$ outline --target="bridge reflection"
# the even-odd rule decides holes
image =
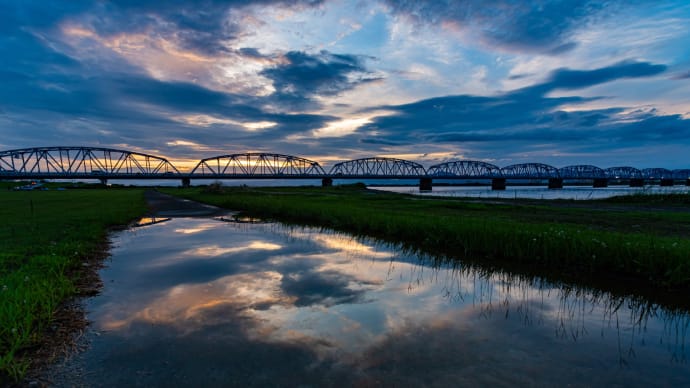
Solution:
[[[465,181],[478,184],[490,183],[494,190],[504,190],[509,183],[547,184],[549,188],[562,188],[565,181],[582,184],[591,183],[595,187],[605,187],[611,184],[627,184],[634,186],[657,183],[663,186],[670,186],[680,183],[690,186],[690,169],[669,170],[664,168],[646,168],[641,170],[630,166],[602,168],[591,165],[575,165],[558,168],[544,163],[527,163],[510,165],[502,168],[482,161],[468,160],[459,160],[433,165],[427,168],[418,163],[401,159],[385,157],[373,157],[344,161],[333,165],[328,174],[318,162],[297,156],[271,153],[245,153],[221,155],[200,160],[189,173],[181,172],[169,161],[162,157],[131,151],[97,147],[38,147],[0,151],[0,179],[97,179],[104,183],[111,179],[180,179],[184,187],[190,185],[192,179],[321,179],[324,186],[331,186],[334,179],[419,179],[421,190],[432,190],[432,180]]]

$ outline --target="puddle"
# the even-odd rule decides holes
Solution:
[[[88,348],[56,367],[53,380],[57,386],[214,386],[218,385],[323,386],[568,386],[690,386],[690,367],[687,361],[689,313],[667,309],[641,299],[624,299],[504,273],[490,275],[459,266],[431,266],[431,260],[405,254],[384,244],[320,230],[247,220],[227,222],[223,219],[175,218],[115,233],[111,258],[101,274],[105,286],[102,293],[86,302],[90,327]]]

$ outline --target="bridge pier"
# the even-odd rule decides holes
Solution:
[[[690,186],[690,178],[686,179],[685,185],[688,186]]]
[[[595,178],[593,182],[593,188],[603,188],[608,187],[608,179],[604,178]]]
[[[644,185],[644,179],[638,178],[631,178],[629,184],[630,187],[643,187]]]
[[[562,189],[563,187],[563,179],[559,178],[549,178],[548,183],[548,188],[551,189]]]
[[[432,191],[432,178],[428,178],[426,177],[424,178],[420,178],[419,185],[419,190],[422,191]]]
[[[491,189],[494,190],[506,190],[506,179],[504,178],[493,178],[491,182]]]
[[[333,185],[333,179],[328,177],[322,179],[322,187],[332,187]]]
[[[181,184],[183,188],[187,188],[191,186],[191,180],[189,177],[185,177],[181,179]]]
[[[107,178],[99,178],[100,183],[105,186],[105,184],[106,186],[108,181]]]
[[[673,186],[674,184],[674,179],[664,178],[660,180],[660,186],[665,187]]]

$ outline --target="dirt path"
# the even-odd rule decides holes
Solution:
[[[228,212],[226,209],[219,208],[214,206],[179,198],[158,192],[154,190],[147,190],[144,195],[149,207],[149,215],[157,217],[209,217],[222,215]]]

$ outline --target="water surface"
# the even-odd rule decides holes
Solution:
[[[105,285],[102,294],[88,301],[88,317],[92,322],[88,348],[58,367],[56,385],[119,386],[217,386],[221,385],[286,386],[646,386],[690,386],[690,366],[687,359],[689,315],[638,299],[614,298],[604,292],[594,292],[507,274],[488,274],[415,256],[383,244],[313,228],[293,228],[274,223],[231,222],[206,218],[171,218],[114,234],[112,257],[101,274]]]
[[[513,198],[587,200],[608,198],[612,197],[639,194],[685,194],[690,193],[690,187],[677,185],[669,187],[664,187],[648,185],[643,187],[611,186],[604,188],[593,188],[589,186],[565,186],[561,189],[549,189],[545,186],[509,186],[504,190],[493,190],[488,186],[434,186],[432,191],[419,191],[419,187],[407,186],[368,186],[372,189],[401,193],[431,196],[437,196],[508,199]]]

